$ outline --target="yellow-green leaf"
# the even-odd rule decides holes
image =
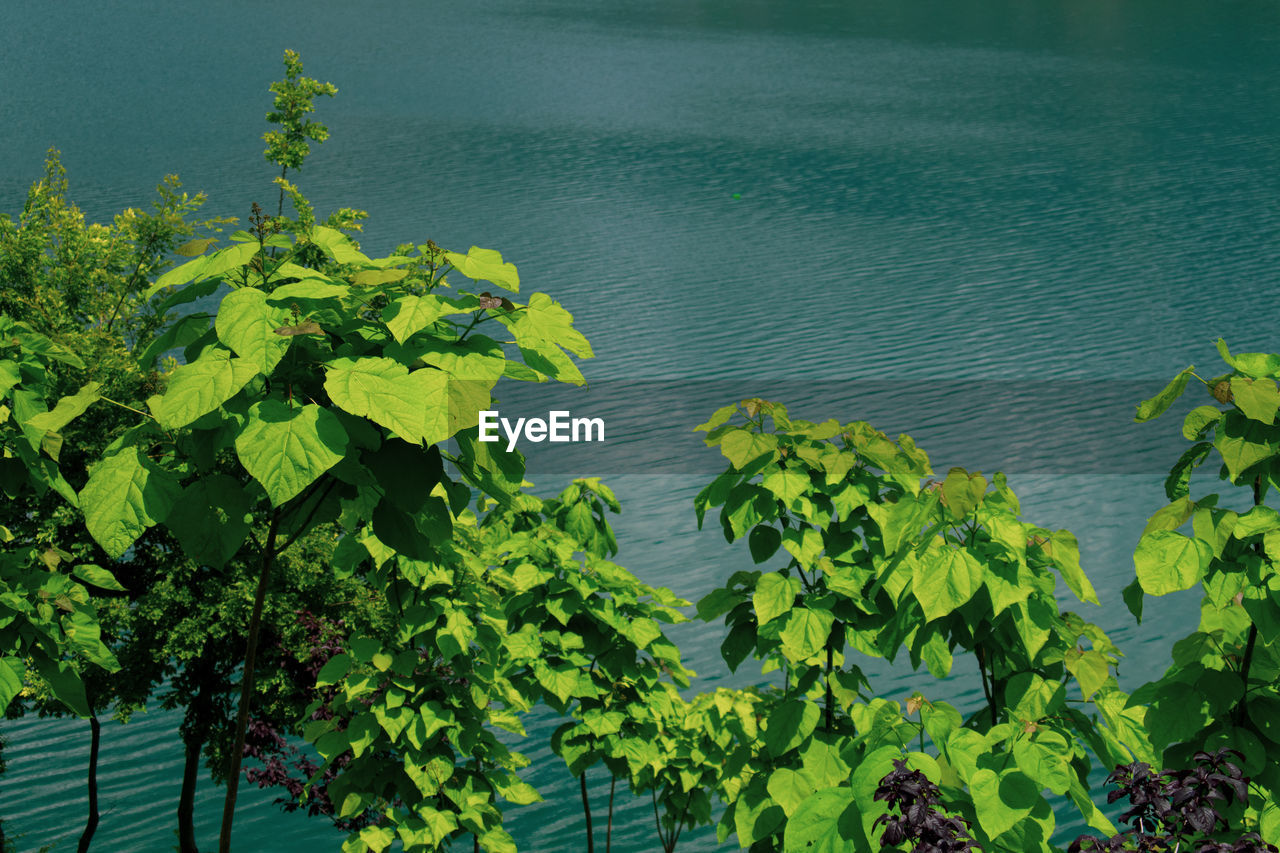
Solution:
[[[273,505],[280,506],[298,494],[344,457],[349,437],[335,414],[315,404],[290,407],[274,399],[255,403],[250,409],[247,423],[235,440],[235,448],[242,465],[264,488]]]

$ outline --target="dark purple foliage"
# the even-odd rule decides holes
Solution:
[[[959,853],[979,849],[968,836],[969,826],[960,818],[948,816],[935,809],[940,803],[940,791],[921,771],[907,769],[905,760],[894,759],[895,770],[883,777],[874,794],[874,799],[886,801],[891,809],[897,809],[900,815],[883,814],[876,819],[875,824],[885,826],[881,839],[881,848],[892,847],[910,843],[910,849],[916,853]]]
[[[1204,853],[1280,853],[1275,846],[1264,842],[1256,833],[1247,833],[1232,843],[1203,837],[1228,828],[1227,822],[1218,809],[1236,802],[1248,802],[1248,780],[1229,756],[1243,757],[1237,750],[1221,748],[1212,753],[1201,751],[1194,754],[1197,767],[1186,770],[1153,772],[1148,764],[1137,762],[1117,767],[1107,780],[1118,787],[1107,796],[1110,804],[1127,797],[1131,807],[1121,815],[1120,821],[1132,826],[1106,841],[1093,836],[1081,836],[1070,845],[1068,853],[1093,853],[1097,851],[1165,851],[1179,848]]]
[[[377,815],[366,813],[350,818],[337,818],[337,808],[329,797],[328,787],[350,760],[349,754],[339,755],[307,791],[307,784],[321,768],[287,741],[281,732],[269,722],[251,718],[246,733],[244,756],[261,762],[262,768],[245,768],[245,779],[261,788],[282,787],[288,796],[274,800],[288,813],[305,807],[308,816],[328,816],[337,828],[350,832],[369,825]],[[295,683],[305,686],[311,697],[328,700],[333,688],[320,689],[315,686],[318,673],[329,659],[343,651],[342,642],[345,637],[345,626],[341,620],[331,621],[304,610],[297,612],[298,623],[306,632],[305,642],[309,645],[305,658],[300,661],[290,655],[282,644],[276,644],[284,665]],[[333,715],[323,700],[311,719],[331,719]]]

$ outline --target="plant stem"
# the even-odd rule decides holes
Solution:
[[[265,546],[262,552],[262,564],[249,625],[242,679],[239,706],[230,759],[230,765],[219,839],[219,853],[229,853],[240,770],[243,756],[249,711],[254,688],[255,666],[262,611],[270,573],[276,554],[276,542],[280,518],[280,509],[275,509],[272,513]]]
[[[586,825],[587,849],[588,853],[594,853],[594,846],[592,820],[590,811],[585,772],[585,768],[579,776],[581,793]]]
[[[985,662],[985,658],[981,645],[975,645],[975,653],[978,660],[980,671],[980,678],[982,685],[984,694],[990,711],[991,723],[992,727],[998,724],[997,715],[997,711],[991,687],[988,681],[988,675]]]
[[[670,853],[670,848],[666,837],[662,829],[657,806],[655,790],[650,789],[656,828],[663,849],[666,853]]]
[[[830,639],[828,639],[826,659],[826,665],[825,684],[826,688],[825,729],[829,734],[833,728],[833,691],[831,683],[833,664],[833,647]]]
[[[92,839],[99,823],[98,795],[97,784],[97,769],[100,745],[100,723],[96,715],[92,713],[89,718],[91,738],[89,763],[87,775],[88,807],[88,815],[85,827],[78,843],[78,853],[87,853]]]
[[[1236,725],[1240,725],[1246,717],[1246,707],[1244,699],[1248,691],[1248,682],[1250,669],[1258,634],[1257,624],[1251,621],[1240,671],[1242,686],[1242,695],[1241,700],[1235,707],[1233,715]],[[1253,500],[1254,506],[1262,505],[1262,484],[1260,475],[1254,478],[1253,487]],[[1265,558],[1261,541],[1255,541],[1254,546],[1254,552],[1261,558]]]
[[[671,837],[670,845],[667,849],[667,853],[673,853],[679,838],[683,830],[684,820],[687,814],[692,798],[692,791],[687,794],[686,802],[681,812],[680,818],[673,829],[673,833]]]
[[[99,399],[148,418],[154,419],[151,414],[119,402],[105,396],[101,396]]]

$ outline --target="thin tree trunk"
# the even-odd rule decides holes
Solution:
[[[254,690],[255,666],[262,611],[270,573],[274,561],[280,514],[278,509],[273,511],[262,557],[262,565],[249,625],[238,712],[230,759],[230,765],[219,839],[219,853],[230,853],[232,828],[249,713]]]
[[[585,774],[585,769],[580,776],[580,782],[582,799],[586,823],[587,853],[594,853],[594,846],[592,820],[590,811]]]
[[[195,838],[194,827],[194,801],[198,778],[202,742],[185,743],[185,757],[183,777],[177,813],[178,823],[179,849],[180,853],[199,853]]]
[[[91,713],[89,719],[91,734],[90,754],[87,778],[88,802],[88,815],[84,830],[79,840],[78,847],[78,853],[87,853],[91,842],[99,823],[98,793],[97,786],[97,768],[100,746],[100,723],[96,715]]]

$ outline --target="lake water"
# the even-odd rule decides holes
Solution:
[[[93,220],[143,203],[164,173],[179,172],[189,190],[209,192],[208,213],[246,216],[251,202],[276,199],[260,138],[283,48],[300,50],[309,75],[338,84],[340,94],[317,105],[333,135],[294,177],[322,213],[340,205],[367,209],[371,255],[408,241],[497,248],[518,265],[525,291],[546,290],[573,312],[599,357],[583,366],[595,389],[577,408],[606,414],[614,440],[603,453],[536,457],[537,485],[556,492],[566,475],[603,475],[623,498],[619,561],[648,581],[695,600],[750,560],[744,547],[726,547],[715,524],[698,533],[690,500],[720,464],[689,430],[722,404],[760,392],[814,418],[867,419],[889,432],[915,435],[941,473],[951,465],[1008,472],[1030,522],[1075,531],[1103,608],[1082,607],[1128,653],[1120,675],[1129,689],[1164,670],[1171,642],[1195,627],[1195,595],[1148,602],[1148,621],[1136,627],[1120,600],[1144,518],[1163,504],[1162,476],[1180,451],[1176,420],[1134,426],[1131,407],[1190,362],[1217,371],[1213,340],[1223,335],[1235,350],[1274,350],[1280,259],[1280,8],[1271,2],[903,0],[654,0],[625,3],[539,0],[172,4],[65,2],[7,8],[0,38],[0,210],[15,214],[50,145],[61,149],[75,199]],[[95,851],[169,851],[182,761],[174,714],[157,711],[103,730],[103,816]],[[0,811],[26,851],[50,842],[71,851],[83,820],[87,724],[26,720],[2,724],[9,770],[0,780]],[[571,853],[584,849],[576,785],[543,745],[553,721],[540,716],[525,747],[545,803],[508,812],[523,851]],[[246,790],[237,818],[237,851],[337,850],[339,835],[320,822],[278,812],[268,794]],[[899,668],[868,665],[880,694],[900,699],[918,687],[972,709],[981,696],[968,669],[939,686]],[[725,675],[716,627],[691,623],[672,631],[705,686],[750,683],[758,674]],[[613,837],[617,853],[655,850],[647,802],[623,797]],[[202,840],[213,845],[221,798],[205,779],[197,809]],[[716,849],[705,830],[680,844],[683,851]],[[596,784],[598,826],[608,786]]]

